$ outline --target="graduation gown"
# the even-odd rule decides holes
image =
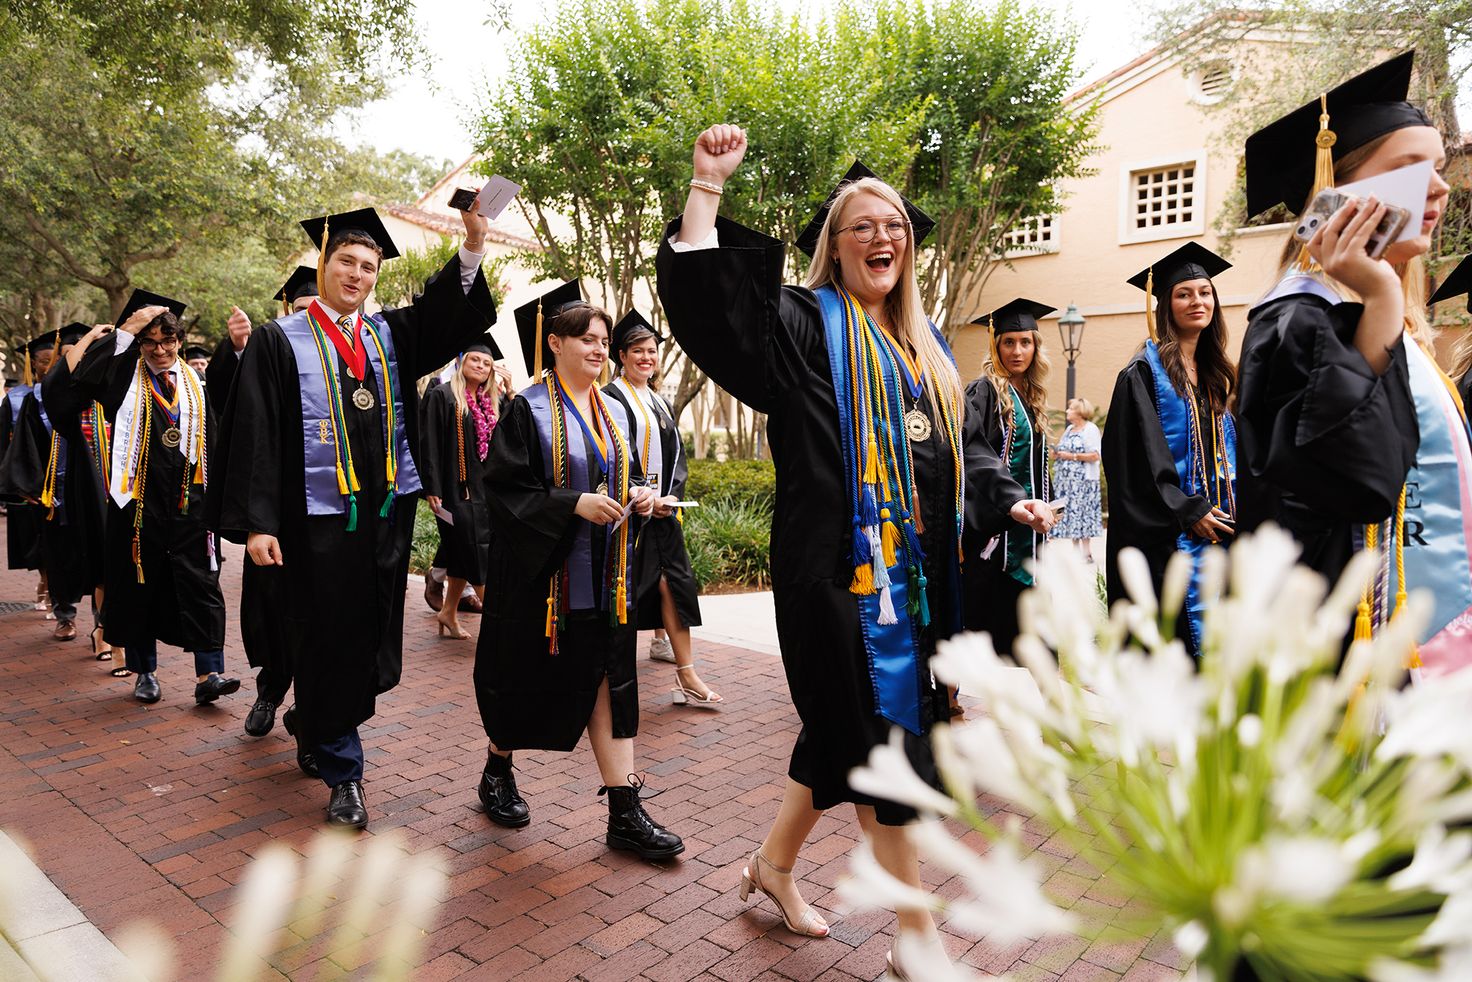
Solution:
[[[486,507],[485,473],[490,457],[485,462],[478,458],[475,422],[468,411],[458,411],[450,384],[439,384],[425,392],[420,410],[422,433],[419,454],[416,459],[425,495],[441,497],[444,509],[454,517],[453,525],[437,519],[440,541],[436,563],[446,569],[447,576],[465,580],[472,585],[485,584],[491,532]],[[467,480],[462,482],[459,473],[462,448]]]
[[[638,630],[651,630],[664,628],[659,582],[662,576],[668,585],[681,624],[688,628],[702,624],[698,600],[699,588],[694,579],[680,519],[673,515],[662,518],[650,518],[641,522],[635,553],[636,578],[638,583],[637,612]],[[645,404],[649,418],[658,428],[661,458],[646,470],[658,474],[660,497],[671,496],[683,500],[688,473],[688,467],[671,406],[657,393],[650,392],[654,405]],[[624,406],[630,422],[632,446],[642,449],[644,420],[621,385],[610,384],[603,392]]]
[[[1106,544],[1106,586],[1109,605],[1127,596],[1118,571],[1118,553],[1125,547],[1137,548],[1145,555],[1157,597],[1162,589],[1166,565],[1176,550],[1178,537],[1212,510],[1207,498],[1184,491],[1160,422],[1153,374],[1146,354],[1138,352],[1118,375],[1110,405],[1109,418],[1102,437],[1101,458],[1106,479],[1109,507],[1109,533]],[[1178,618],[1178,636],[1191,647],[1186,618]],[[1210,432],[1211,420],[1201,415],[1198,432]]]
[[[278,569],[258,566],[247,557],[243,563],[239,615],[241,642],[251,668],[268,671],[273,684],[281,685],[281,692],[292,677],[286,630],[276,595],[282,577]],[[237,353],[227,336],[218,345],[206,369],[206,385],[213,402],[222,417],[222,433],[230,418],[229,407],[243,352]]]
[[[1008,546],[1032,558],[1047,538],[1014,521],[1005,511],[988,516],[988,520],[969,526],[963,543],[966,557],[964,576],[966,630],[989,632],[996,652],[1008,655],[1019,631],[1017,603],[1028,584],[1006,570]],[[968,421],[974,418],[980,435],[992,452],[999,456],[1005,443],[1003,410],[995,386],[987,377],[981,377],[968,384],[966,391]],[[1048,486],[1046,445],[1047,423],[1030,415],[1034,435],[1029,456],[1035,486],[1031,490],[1031,496],[1046,499]],[[1008,463],[1009,475],[1021,484],[1029,475],[1013,473]]]
[[[36,570],[41,568],[40,544],[40,512],[38,508],[19,499],[6,496],[7,552],[7,568]],[[0,407],[0,461],[8,450],[13,439],[21,405],[32,390],[33,386],[17,385],[8,390]]]
[[[154,640],[190,651],[216,651],[224,647],[225,609],[219,586],[215,544],[204,520],[204,487],[193,482],[193,468],[180,447],[168,448],[161,439],[165,428],[156,414],[150,429],[140,539],[143,580],[140,584],[133,554],[135,513],[140,503],[130,499],[122,509],[108,497],[103,542],[103,573],[107,612],[104,635],[108,644],[127,647]],[[97,400],[111,425],[136,373],[142,350],[136,340],[119,353],[111,334],[92,344],[70,377],[57,379],[58,394],[64,387],[70,403]],[[204,395],[206,453],[212,447],[216,426],[207,391]],[[193,370],[178,360],[179,385],[187,384],[181,374]],[[190,478],[182,511],[179,504],[187,473]],[[113,426],[114,438],[124,438]]]
[[[307,515],[301,387],[292,345],[276,319],[255,330],[241,357],[227,411],[222,443],[213,455],[209,520],[226,538],[243,544],[252,531],[276,536],[284,564],[266,572],[275,576],[271,604],[286,636],[305,742],[318,745],[343,736],[374,715],[376,695],[397,686],[401,672],[404,598],[415,508],[413,498],[399,499],[383,519],[378,512],[388,490],[384,469],[384,406],[359,411],[345,396],[344,413],[349,444],[360,483],[357,530],[348,532],[346,515]],[[485,331],[496,315],[483,273],[477,271],[468,294],[462,289],[458,255],[433,276],[409,307],[383,311],[395,349],[402,402],[402,420],[411,453],[417,454],[419,436],[417,379],[444,364]],[[359,387],[341,360],[334,358],[339,385],[346,394]],[[366,360],[364,387],[379,392],[371,360]]]
[[[517,395],[496,428],[484,474],[484,493],[492,528],[486,596],[476,654],[474,680],[477,702],[486,734],[499,750],[538,749],[568,752],[575,748],[588,723],[601,681],[608,679],[613,738],[628,738],[637,735],[638,715],[635,624],[613,624],[605,601],[599,608],[568,611],[565,627],[558,631],[558,652],[551,654],[546,631],[549,578],[567,562],[577,535],[588,523],[574,514],[581,491],[551,486],[532,408],[524,396]],[[591,527],[591,561],[579,568],[569,563],[568,576],[586,578],[597,597],[607,555],[601,527]],[[592,452],[588,452],[588,487],[597,487],[602,478]],[[587,441],[569,414],[568,440]],[[638,475],[637,459],[630,470]]]
[[[724,219],[717,219],[720,248],[676,253],[668,242],[680,226],[679,218],[666,229],[657,258],[659,296],[675,336],[684,351],[721,387],[768,417],[768,434],[777,477],[771,540],[771,565],[778,634],[789,690],[802,725],[789,768],[790,777],[811,789],[816,808],[827,808],[846,801],[874,806],[882,823],[898,825],[913,816],[913,810],[859,793],[847,785],[848,770],[866,761],[870,749],[887,740],[892,724],[877,714],[856,599],[848,590],[854,575],[851,517],[836,399],[818,300],[810,290],[782,285],[783,247],[779,242]],[[918,637],[922,737],[902,730],[907,756],[925,780],[938,781],[927,738],[930,724],[948,718],[947,697],[924,668],[937,640],[950,636],[961,624],[960,586],[941,557],[955,549],[952,457],[942,438],[939,414],[923,394],[917,407],[932,420],[932,438],[913,443],[915,484],[919,496],[931,621]],[[967,524],[987,520],[1025,497],[967,415],[964,436]]]
[[[74,551],[75,557],[57,557],[48,567],[76,564],[71,568],[80,578],[74,589],[87,594],[102,585],[104,577],[105,533],[107,494],[107,463],[98,454],[96,434],[92,432],[94,401],[82,397],[79,388],[71,384],[71,372],[64,358],[59,361],[39,387],[42,404],[53,429],[63,440],[65,460],[59,481],[65,506],[59,527],[65,528],[53,550]]]
[[[1419,435],[1403,343],[1394,345],[1387,371],[1377,376],[1352,344],[1363,308],[1357,303],[1335,303],[1315,293],[1299,292],[1271,298],[1250,311],[1240,362],[1236,416],[1239,432],[1238,529],[1249,532],[1265,521],[1273,521],[1290,532],[1303,548],[1302,561],[1334,582],[1357,548],[1356,526],[1381,522],[1394,513],[1407,472],[1417,457]]]

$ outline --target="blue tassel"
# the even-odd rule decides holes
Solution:
[[[865,526],[877,526],[879,522],[879,511],[873,485],[864,484],[861,499],[861,524]]]
[[[855,566],[869,564],[872,560],[869,540],[858,518],[856,516],[853,522],[853,561]]]
[[[358,518],[356,498],[355,494],[349,494],[349,516],[346,531],[351,532],[356,531]]]
[[[904,527],[907,549],[911,557],[917,564],[925,559],[916,528],[912,521],[905,521]]]

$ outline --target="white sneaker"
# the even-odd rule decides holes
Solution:
[[[672,663],[676,661],[672,648],[668,640],[655,637],[650,642],[648,656],[651,660]]]

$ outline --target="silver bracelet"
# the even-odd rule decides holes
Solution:
[[[696,178],[693,178],[689,183],[690,187],[708,192],[719,196],[723,195],[723,186],[719,185]]]

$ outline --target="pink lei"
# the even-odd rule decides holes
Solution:
[[[484,388],[473,395],[467,394],[467,403],[470,414],[475,424],[477,457],[481,462],[487,458],[489,441],[497,421],[495,409],[496,403],[494,397],[486,394]]]

